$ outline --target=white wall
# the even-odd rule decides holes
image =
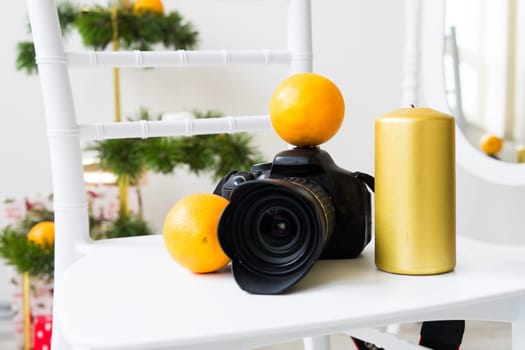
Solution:
[[[312,0],[314,60],[314,70],[332,79],[341,88],[347,105],[345,122],[339,133],[324,146],[339,165],[350,170],[373,171],[373,120],[382,114],[399,107],[400,94],[403,0],[371,0],[367,1],[329,0]],[[25,29],[26,6],[24,1],[10,2],[9,11],[0,11],[0,42],[3,48],[0,58],[0,106],[3,122],[0,132],[0,194],[20,193],[27,194],[52,191],[39,83],[37,76],[28,76],[15,70],[15,43],[26,38]],[[153,113],[185,109],[216,109],[231,115],[266,113],[269,96],[287,70],[281,67],[208,68],[172,69],[138,71],[122,70],[122,102],[124,115],[134,114],[141,106],[147,106]],[[163,0],[167,11],[177,9],[195,24],[201,35],[200,49],[232,48],[282,48],[286,45],[285,26],[286,1],[280,0]],[[111,121],[113,112],[111,71],[106,69],[71,70],[71,78],[80,122]],[[182,171],[173,176],[151,175],[144,191],[146,217],[158,228],[170,206],[182,196],[191,192],[213,190],[213,184],[206,176],[196,177]],[[257,135],[257,142],[268,158],[286,146],[277,136],[269,132]],[[0,269],[0,300],[7,298],[6,280]],[[72,36],[68,42],[68,48],[80,48],[78,36]]]

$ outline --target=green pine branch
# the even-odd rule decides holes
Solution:
[[[60,2],[57,6],[57,8],[62,35],[66,36],[70,33],[72,25],[75,21],[78,11],[74,5],[68,2]]]
[[[46,208],[42,205],[35,204],[31,204],[24,217],[18,225],[14,226],[9,226],[0,231],[0,256],[5,259],[6,263],[15,267],[19,273],[29,273],[30,276],[36,276],[48,280],[52,279],[54,267],[54,246],[50,243],[46,243],[42,246],[35,243],[27,239],[27,235],[29,231],[33,226],[42,221],[53,221],[54,217],[54,213]]]
[[[35,57],[36,55],[34,46],[33,42],[19,42],[17,45],[17,51],[16,66],[17,70],[21,70],[29,74],[37,73],[38,71],[37,65],[35,61]]]
[[[116,220],[111,223],[110,227],[105,230],[105,236],[113,238],[126,237],[146,235],[152,234],[153,231],[149,224],[142,218],[140,216],[127,214],[119,216]]]
[[[13,227],[7,227],[0,233],[0,255],[5,259],[7,264],[15,267],[19,273],[27,273],[32,276],[43,278],[48,281],[52,279],[54,268],[54,248],[52,244],[48,244],[41,246],[27,239],[27,233],[25,234],[18,229]]]
[[[183,17],[176,11],[165,14],[150,12],[135,13],[122,9],[118,9],[117,16],[119,44],[123,49],[138,50],[151,50],[154,45],[161,44],[166,48],[181,49],[192,49],[196,46],[198,33],[191,23],[184,21]],[[111,10],[101,7],[81,10],[73,23],[81,35],[86,46],[99,50],[105,49],[113,40],[113,31],[111,17]]]
[[[195,49],[198,39],[198,33],[190,22],[185,21],[181,14],[176,11],[165,14],[151,12],[135,13],[122,8],[117,10],[117,19],[119,46],[124,49],[135,50],[150,50],[156,45],[162,45],[166,48],[177,49]],[[70,2],[60,3],[57,8],[62,32],[64,36],[73,29],[77,30],[82,38],[84,45],[95,50],[105,50],[113,41],[113,31],[111,9],[106,7],[76,8]],[[16,68],[30,74],[37,72],[33,42],[20,42],[17,46],[17,53]]]

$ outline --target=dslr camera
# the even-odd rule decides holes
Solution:
[[[337,166],[327,152],[315,147],[285,150],[275,156],[272,163],[255,164],[249,172],[231,172],[220,181],[214,192],[230,201],[219,220],[218,237],[223,251],[231,258],[233,275],[238,285],[247,292],[257,294],[276,294],[284,291],[299,281],[310,269],[318,259],[342,259],[353,258],[359,255],[371,239],[371,205],[370,192],[373,188],[373,176],[361,173],[347,171]]]

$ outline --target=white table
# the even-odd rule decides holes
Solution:
[[[120,240],[120,248],[112,241],[103,242],[66,272],[62,286],[67,295],[62,301],[63,330],[67,340],[90,349],[143,349],[142,344],[154,342],[159,349],[168,344],[177,345],[184,349],[226,349],[247,348],[294,339],[324,335],[341,331],[412,321],[449,318],[500,320],[514,321],[524,334],[525,292],[525,278],[516,278],[525,274],[525,247],[498,246],[458,237],[457,266],[455,271],[447,274],[427,276],[410,276],[390,274],[377,270],[373,260],[373,246],[369,245],[360,259],[319,261],[303,280],[287,294],[274,296],[251,295],[239,289],[228,270],[206,275],[196,275],[183,269],[170,259],[163,245],[161,235],[147,237]],[[522,337],[514,337],[514,348],[525,348]],[[113,286],[106,289],[94,288],[102,285]]]

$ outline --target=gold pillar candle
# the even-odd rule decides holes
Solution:
[[[517,147],[516,152],[516,162],[519,163],[525,163],[525,146],[523,145],[521,145]]]
[[[378,118],[375,123],[375,259],[377,268],[388,272],[419,275],[444,273],[454,269],[456,258],[455,223],[455,125],[453,117],[428,108],[408,108],[397,110]]]

